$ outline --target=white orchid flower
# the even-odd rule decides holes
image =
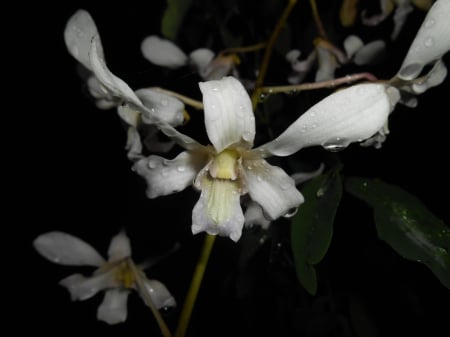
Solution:
[[[131,249],[129,239],[124,232],[121,232],[112,239],[108,251],[108,260],[106,261],[92,246],[78,238],[67,233],[54,231],[39,235],[33,242],[35,249],[44,257],[54,263],[71,266],[90,266],[99,268],[88,278],[80,274],[74,274],[61,280],[60,284],[69,290],[72,300],[85,300],[90,298],[100,291],[105,291],[105,296],[97,311],[97,318],[109,324],[117,324],[125,321],[127,317],[127,300],[131,289],[137,290],[146,302],[149,298],[157,309],[176,306],[175,300],[164,285],[160,281],[148,279],[144,273],[131,259]]]
[[[195,68],[202,79],[207,80],[215,80],[231,74],[236,77],[238,76],[236,65],[239,64],[239,59],[236,54],[221,54],[216,55],[212,50],[205,48],[200,48],[193,51],[187,55],[176,45],[172,42],[154,35],[145,38],[141,45],[141,50],[143,55],[147,60],[156,65],[174,69],[189,65]]]
[[[355,64],[360,66],[363,65],[372,65],[381,62],[385,55],[385,49],[386,43],[382,40],[375,40],[365,44],[358,36],[354,35],[349,35],[344,41],[343,45],[346,52],[348,58]]]
[[[369,138],[383,126],[394,103],[382,84],[361,84],[336,92],[318,103],[307,111],[284,132],[271,142],[253,149],[253,143],[255,135],[255,120],[249,95],[241,83],[233,77],[225,77],[221,80],[203,82],[199,84],[203,97],[206,130],[212,145],[204,146],[189,137],[166,125],[160,125],[162,131],[187,150],[170,161],[154,155],[136,162],[134,166],[136,172],[145,178],[148,184],[147,196],[153,198],[183,190],[192,184],[201,191],[200,198],[193,210],[192,219],[192,230],[194,234],[204,231],[213,235],[217,234],[227,236],[236,241],[240,238],[244,221],[244,217],[240,202],[240,196],[247,194],[264,209],[266,216],[272,220],[284,215],[303,202],[303,197],[295,186],[294,180],[280,168],[269,164],[264,158],[271,156],[289,156],[304,147],[319,145],[331,150],[343,149],[351,143]]]
[[[126,149],[131,160],[141,159],[142,145],[139,131],[146,134],[146,143],[151,151],[158,151],[162,152],[170,150],[174,143],[159,141],[156,134],[158,130],[146,120],[141,123],[140,111],[136,108],[144,105],[168,123],[174,126],[180,125],[183,121],[184,104],[175,98],[152,89],[141,89],[134,92],[124,81],[112,74],[106,66],[102,44],[95,22],[87,11],[80,9],[67,22],[64,33],[64,37],[69,53],[87,69],[90,73],[87,83],[90,93],[96,100],[96,106],[102,109],[117,108],[119,116],[128,125],[128,135]]]

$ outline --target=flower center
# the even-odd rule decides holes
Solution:
[[[237,171],[237,160],[240,154],[236,150],[230,149],[226,149],[218,154],[215,158],[209,169],[209,172],[212,178],[224,179],[231,180],[236,180],[238,176]]]
[[[118,282],[119,282],[126,288],[132,288],[133,285],[135,281],[135,276],[132,269],[129,264],[128,261],[122,261],[117,267],[116,273],[115,276]]]

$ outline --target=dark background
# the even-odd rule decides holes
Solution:
[[[145,198],[145,182],[133,172],[124,152],[125,131],[115,110],[98,110],[83,90],[83,84],[76,72],[75,61],[66,50],[63,39],[65,22],[79,8],[85,8],[92,14],[101,35],[107,64],[111,70],[134,88],[155,85],[167,87],[200,99],[196,75],[185,71],[167,72],[148,63],[140,54],[139,44],[146,35],[159,34],[160,18],[164,9],[164,1],[112,5],[71,1],[51,6],[27,7],[10,12],[16,24],[7,35],[14,38],[8,53],[15,63],[3,65],[13,71],[14,86],[13,105],[8,113],[15,120],[4,128],[13,133],[8,139],[14,150],[8,162],[14,177],[6,211],[13,211],[5,226],[13,231],[4,238],[9,253],[4,257],[15,269],[2,273],[8,282],[4,290],[11,303],[7,321],[19,329],[31,327],[35,333],[51,336],[71,336],[85,333],[121,335],[133,333],[157,336],[158,330],[153,318],[135,293],[129,298],[129,317],[126,323],[111,327],[95,319],[96,309],[102,298],[101,294],[87,301],[72,303],[66,290],[56,284],[61,278],[84,269],[59,266],[46,261],[32,249],[32,240],[39,234],[53,230],[65,231],[83,239],[105,254],[111,237],[124,227],[131,239],[135,262],[167,252],[177,241],[181,248],[148,272],[148,276],[163,281],[178,300],[178,308],[164,313],[171,328],[175,325],[204,236],[190,234],[190,214],[198,195],[191,190],[150,201]],[[424,265],[404,260],[376,237],[370,209],[346,193],[338,212],[333,240],[328,254],[319,266],[319,291],[317,297],[311,297],[300,287],[288,262],[289,246],[286,242],[287,223],[281,221],[248,267],[242,269],[237,266],[243,243],[235,244],[227,238],[217,239],[192,320],[189,336],[259,336],[364,336],[435,335],[448,333],[449,292]],[[400,186],[419,197],[434,214],[449,224],[448,200],[448,105],[449,79],[445,83],[419,97],[419,105],[415,110],[398,106],[390,119],[391,134],[381,150],[361,148],[356,144],[339,154],[345,165],[344,174],[379,178]],[[376,70],[387,78],[396,72],[424,14],[415,10],[399,41],[389,49],[389,58]],[[252,6],[248,2],[243,10],[244,14],[261,15],[256,27],[265,27],[266,37],[274,25],[276,14],[269,15],[261,2]],[[335,13],[336,5],[322,6],[326,13]],[[268,82],[278,80],[277,72],[268,74]],[[255,229],[244,235],[257,237],[260,233]],[[313,150],[305,150],[305,157],[314,156]],[[193,123],[201,122],[201,116],[193,116]],[[301,17],[304,4],[295,13]],[[274,62],[280,62],[281,56],[274,55]]]

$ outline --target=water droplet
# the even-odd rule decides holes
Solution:
[[[263,93],[262,92],[259,96],[259,100],[260,102],[264,102],[264,101],[267,97],[267,95]]]
[[[263,180],[261,176],[258,175],[256,178],[258,182],[262,182],[262,180]]]
[[[250,170],[254,169],[253,168],[253,166],[251,165],[247,165],[247,169]]]
[[[435,20],[431,18],[427,20],[424,25],[426,27],[424,28],[428,28],[434,25],[435,24]]]
[[[295,187],[295,183],[293,181],[287,180],[285,181],[283,181],[280,186],[282,190],[287,190],[293,187],[294,185]]]
[[[327,150],[333,152],[337,152],[343,150],[348,147],[348,145],[351,143],[345,139],[339,138],[341,137],[337,137],[334,139],[329,140],[322,144],[323,147]]]
[[[313,124],[309,127],[312,129],[313,129],[317,127],[317,124]]]
[[[310,117],[315,117],[316,115],[316,111],[314,110],[312,110],[309,114]]]
[[[182,166],[178,166],[177,169],[178,172],[184,172],[186,169],[186,167]]]
[[[248,142],[249,141],[252,139],[252,135],[249,131],[245,131],[244,133],[243,131],[242,137],[244,140]]]
[[[211,90],[214,92],[218,92],[219,90],[219,88],[217,87],[213,87]]]
[[[294,208],[289,209],[286,214],[285,214],[282,216],[286,218],[290,218],[292,217],[297,213],[298,209],[298,207],[294,207]]]
[[[151,169],[152,169],[156,168],[157,164],[156,161],[152,160],[151,159],[148,163],[148,167]]]
[[[164,164],[162,165],[166,165],[166,166],[170,164],[171,161],[168,159],[163,159],[162,163]]]
[[[163,99],[162,101],[161,99],[161,105],[164,106],[168,106],[169,103],[167,99]]]
[[[317,198],[320,198],[324,196],[325,195],[325,191],[326,189],[322,187],[320,188],[319,188],[316,194]]]
[[[434,42],[432,37],[429,37],[425,39],[424,44],[426,47],[430,47],[433,46]]]

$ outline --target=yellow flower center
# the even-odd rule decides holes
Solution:
[[[121,283],[125,288],[132,288],[133,284],[135,283],[135,279],[136,279],[132,269],[129,264],[128,261],[123,261],[117,266],[116,277],[117,281]]]
[[[237,171],[237,160],[240,154],[236,150],[230,149],[226,149],[217,155],[210,167],[209,172],[212,178],[224,179],[229,180],[236,180],[238,176]]]

